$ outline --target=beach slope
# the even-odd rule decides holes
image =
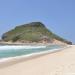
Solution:
[[[52,53],[45,55],[30,59],[31,60],[20,61],[14,64],[10,65],[6,67],[0,68],[0,75],[75,75],[75,47],[73,44],[72,46],[63,50],[58,52]]]

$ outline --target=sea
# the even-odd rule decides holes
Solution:
[[[21,56],[25,55],[23,56],[31,54],[42,53],[40,52],[44,53],[42,52],[49,52],[47,51],[51,52],[49,51],[55,51],[59,49],[64,48],[64,46],[60,45],[55,45],[41,46],[35,46],[27,45],[29,46],[22,45],[24,46],[20,45],[15,46],[17,45],[0,45],[0,59],[14,57]]]

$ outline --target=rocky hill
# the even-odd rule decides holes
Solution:
[[[68,44],[72,44],[72,43],[60,37],[52,32],[46,28],[44,24],[40,22],[31,22],[33,23],[26,24],[19,26],[15,27],[15,28],[7,32],[2,35],[2,40],[8,42],[9,41],[16,42],[27,43],[31,43],[35,42],[40,43],[52,43],[56,40],[57,40],[64,43]]]

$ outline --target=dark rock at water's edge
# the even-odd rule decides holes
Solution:
[[[56,40],[63,42],[61,43],[72,44],[72,42],[66,40],[60,37],[52,32],[46,28],[44,24],[40,22],[30,22],[32,23],[25,24],[18,26],[11,30],[7,32],[2,35],[2,40],[7,42],[11,41],[12,42],[16,42],[27,43],[31,43],[35,42],[40,43],[53,43],[55,39]]]

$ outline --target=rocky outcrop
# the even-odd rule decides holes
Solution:
[[[67,44],[72,44],[72,43],[58,36],[46,28],[44,24],[40,22],[33,22],[31,23],[26,24],[19,26],[18,26],[11,30],[3,34],[2,39],[4,41],[9,41],[16,42],[29,43],[37,42],[37,43],[41,42],[39,43],[53,43],[54,41],[54,39]],[[57,41],[57,43],[58,43],[58,42]]]

